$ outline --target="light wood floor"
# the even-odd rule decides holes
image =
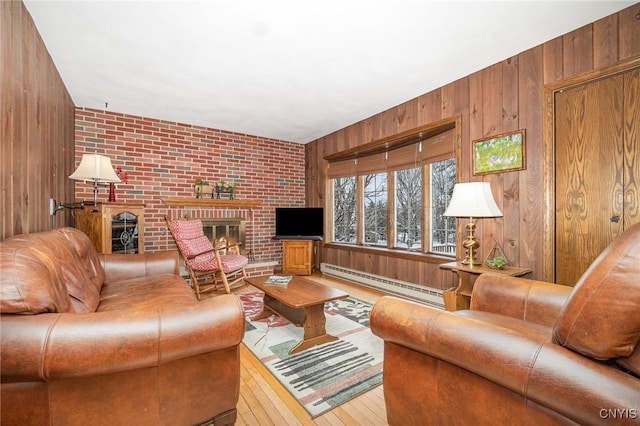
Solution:
[[[370,426],[387,425],[383,393],[383,387],[379,386],[368,392],[314,419],[305,410],[253,355],[248,349],[241,345],[241,373],[240,398],[237,406],[238,414],[236,425],[240,426],[291,425],[329,425],[333,426],[348,425],[365,425]],[[365,288],[318,274],[315,274],[310,278],[347,292],[352,296],[374,304],[382,294]],[[251,286],[245,286],[237,291],[243,291],[252,290]]]

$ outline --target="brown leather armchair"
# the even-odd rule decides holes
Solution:
[[[469,310],[448,312],[392,297],[383,297],[374,306],[371,316],[372,331],[385,340],[383,383],[388,420],[391,425],[451,425],[456,424],[525,425],[576,424],[640,424],[640,248],[640,223],[628,230],[611,244],[594,262],[574,287],[493,274],[483,274],[476,280]]]
[[[178,274],[178,252],[147,253],[136,255],[97,254],[87,236],[71,227],[52,231],[21,235],[0,242],[0,317],[1,425],[192,425],[206,422],[217,425],[234,424],[240,381],[239,345],[244,334],[244,316],[238,297],[229,294],[199,302],[186,282]]]

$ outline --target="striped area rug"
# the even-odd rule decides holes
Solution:
[[[302,339],[303,329],[295,326],[283,318],[275,315],[260,321],[253,322],[248,319],[262,311],[262,292],[253,292],[238,295],[242,301],[247,319],[244,344],[306,409],[312,417],[316,417],[381,384],[382,380],[383,341],[372,334],[369,328],[369,316],[371,305],[352,297],[325,303],[326,328],[328,333],[337,336],[339,340],[315,346],[291,356],[287,352]]]

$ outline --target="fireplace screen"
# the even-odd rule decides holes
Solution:
[[[245,221],[238,219],[202,219],[204,233],[212,242],[217,247],[224,247],[232,244],[239,243],[239,246],[232,248],[233,252],[238,252],[234,249],[239,249],[239,254],[245,254]]]

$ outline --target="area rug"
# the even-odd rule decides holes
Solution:
[[[372,334],[369,328],[370,304],[350,297],[345,299],[325,303],[326,329],[328,333],[340,339],[310,348],[290,356],[287,352],[302,339],[303,329],[276,315],[257,321],[249,320],[262,311],[263,292],[238,294],[245,310],[246,326],[243,343],[269,370],[314,418],[381,384],[382,380],[383,340]]]

